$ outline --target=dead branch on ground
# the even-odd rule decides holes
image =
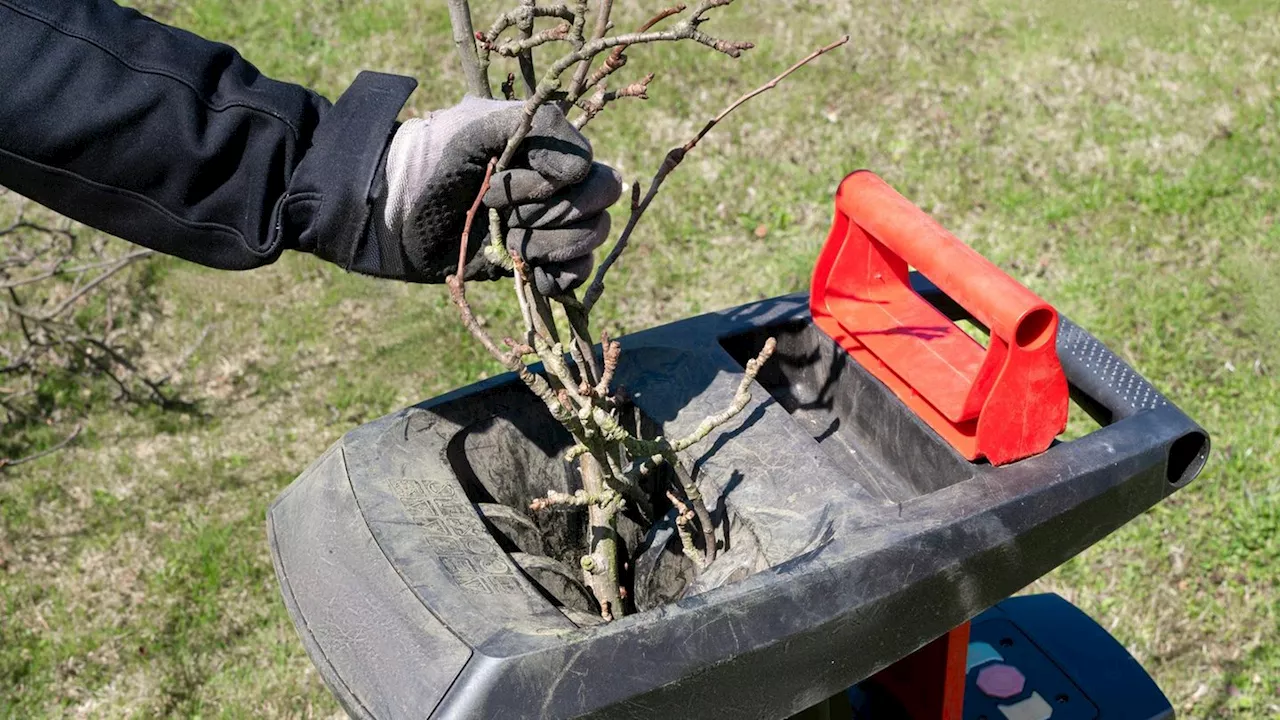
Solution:
[[[55,444],[41,451],[17,458],[6,458],[0,457],[0,473],[8,468],[13,467],[37,460],[52,454],[66,447],[78,437],[84,426],[78,423],[70,434]]]
[[[59,450],[74,440],[80,429],[38,453],[22,455],[28,444],[20,428],[72,421],[101,380],[114,390],[116,399],[171,407],[177,399],[168,382],[195,350],[195,344],[166,372],[154,372],[154,361],[144,363],[146,312],[139,303],[139,275],[128,272],[155,253],[149,249],[130,248],[52,214],[10,193],[0,191],[0,211],[12,218],[0,227],[0,407],[6,442],[2,449],[19,457],[0,460],[0,466],[14,467]]]

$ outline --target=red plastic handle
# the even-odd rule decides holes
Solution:
[[[837,193],[834,226],[816,266],[811,293],[811,308],[815,321],[969,459],[984,457],[999,465],[1044,451],[1066,425],[1068,387],[1056,354],[1057,313],[1051,306],[952,235],[873,173],[861,170],[845,178]],[[990,342],[985,349],[910,288],[908,266],[919,271],[990,330]]]

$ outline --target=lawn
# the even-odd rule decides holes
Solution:
[[[710,25],[723,35],[754,39],[759,47],[736,62],[698,49],[655,47],[635,52],[624,76],[657,70],[649,101],[602,115],[591,127],[598,156],[633,178],[649,177],[666,149],[683,141],[715,110],[820,44],[848,32],[854,40],[747,107],[708,138],[672,178],[616,274],[597,316],[618,334],[805,287],[830,217],[831,192],[848,170],[870,167],[962,238],[1101,338],[1202,424],[1214,437],[1213,457],[1197,482],[1033,586],[1061,593],[1097,618],[1151,671],[1183,717],[1277,717],[1280,713],[1280,429],[1280,100],[1280,19],[1271,0],[1086,0],[1059,4],[1022,0],[741,0]],[[146,272],[150,357],[163,366],[207,328],[209,334],[176,379],[198,413],[89,402],[84,434],[67,449],[0,474],[0,717],[327,717],[339,712],[302,650],[278,595],[264,532],[265,507],[316,455],[358,423],[498,371],[459,326],[442,286],[407,286],[355,277],[308,257],[294,256],[249,273],[217,273],[172,259],[151,260]],[[267,74],[337,96],[361,68],[415,75],[423,82],[405,113],[417,115],[458,100],[460,88],[442,0],[146,0],[135,4],[165,21],[234,45]],[[510,323],[503,286],[475,293],[488,323]],[[618,23],[629,25],[654,4],[625,2]],[[23,437],[35,450],[60,435],[25,428]],[[478,17],[492,18],[497,2],[476,2]],[[0,195],[0,217],[15,201]]]

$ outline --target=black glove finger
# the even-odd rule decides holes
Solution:
[[[590,276],[594,263],[593,255],[588,254],[563,263],[554,263],[533,267],[534,283],[538,290],[544,295],[553,297],[561,295],[581,285]]]
[[[470,143],[478,153],[482,154],[487,158],[502,154],[510,137],[515,133],[522,123],[524,116],[522,102],[481,99],[468,95],[455,107],[480,118],[476,123],[467,127]]]
[[[585,176],[568,185],[549,178],[541,171],[536,169],[516,168],[495,174],[491,179],[489,189],[484,197],[484,204],[489,208],[503,209],[519,205],[555,203],[574,196],[578,188],[593,190],[582,186],[602,185],[598,190],[602,197],[608,197],[601,209],[615,202],[621,191],[621,177],[614,171],[605,172],[605,167],[598,163],[591,163]]]
[[[486,207],[498,209],[505,209],[513,206],[551,199],[562,187],[554,184],[537,171],[523,168],[500,172],[494,175],[483,201]]]
[[[622,178],[613,168],[596,162],[586,179],[561,191],[547,201],[518,205],[510,212],[508,220],[511,225],[526,228],[540,228],[563,227],[591,218],[605,211],[617,201],[622,191]]]
[[[507,245],[533,265],[563,262],[589,254],[607,239],[611,224],[608,212],[603,212],[598,215],[564,227],[535,229],[512,227],[507,234]]]
[[[541,106],[535,115],[529,134],[524,142],[518,155],[523,161],[518,164],[538,172],[559,188],[579,182],[587,176],[591,169],[593,155],[590,143],[584,135],[568,121],[557,106],[549,104]]]
[[[549,198],[561,188],[581,181],[590,172],[592,153],[589,141],[567,121],[559,108],[553,105],[543,105],[536,113],[528,133],[510,164],[512,169],[496,175],[486,196],[486,205],[497,208]],[[524,116],[522,105],[512,103],[510,107],[491,114],[482,125],[482,129],[473,136],[485,157],[499,152],[497,145],[505,147],[506,141],[518,128]]]

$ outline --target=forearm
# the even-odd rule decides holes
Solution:
[[[395,116],[416,83],[409,78],[363,73],[335,105],[306,89],[266,78],[230,48],[151,21],[107,0],[0,0],[0,184],[80,221],[136,243],[213,267],[241,270],[273,262],[287,248],[309,250],[349,268],[354,248],[366,235],[385,148],[394,129]]]

